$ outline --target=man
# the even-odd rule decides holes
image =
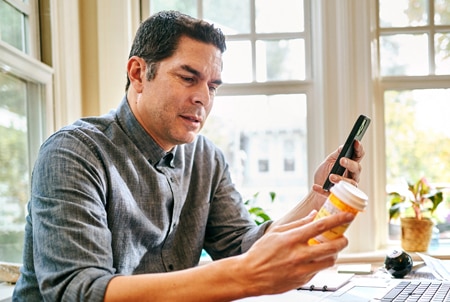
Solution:
[[[222,57],[226,45],[223,34],[211,25],[176,12],[161,12],[147,19],[139,28],[128,59],[126,96],[117,109],[102,117],[82,119],[52,135],[42,146],[34,168],[26,229],[23,268],[13,296],[14,301],[146,301],[228,301],[244,297],[278,293],[299,287],[320,270],[334,265],[337,254],[348,244],[345,237],[310,247],[307,240],[328,229],[352,221],[353,215],[338,215],[312,222],[317,209],[322,205],[327,195],[321,186],[338,154],[338,149],[328,157],[315,173],[315,186],[299,205],[279,221],[256,226],[249,216],[230,178],[228,166],[222,154],[209,140],[198,134],[212,108],[214,96],[221,83]],[[345,180],[357,184],[361,168],[359,162],[364,154],[362,144],[355,142],[355,159],[340,162],[348,171]],[[203,248],[217,261],[197,267]],[[330,179],[335,183],[344,178],[334,175]]]

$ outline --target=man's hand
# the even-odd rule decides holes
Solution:
[[[343,176],[341,176],[334,174],[330,175],[330,180],[332,183],[336,183],[342,180],[345,180],[357,186],[360,179],[360,175],[362,168],[360,163],[365,154],[363,146],[359,141],[354,141],[354,153],[352,159],[342,158],[340,159],[340,163],[346,170]],[[328,195],[328,192],[323,190],[322,186],[325,181],[328,174],[335,162],[339,155],[341,151],[343,146],[341,146],[328,156],[317,169],[314,176],[314,180],[313,191],[323,194]]]
[[[310,246],[308,244],[309,239],[318,235],[325,231],[340,225],[351,222],[354,218],[352,214],[344,213],[335,215],[312,222],[316,212],[312,211],[307,217],[291,223],[274,227],[252,246],[250,250],[241,256],[242,267],[240,271],[244,277],[244,282],[248,282],[248,288],[252,290],[252,295],[271,294],[279,293],[299,287],[307,282],[319,271],[334,265],[338,254],[349,243],[344,236],[328,242]]]

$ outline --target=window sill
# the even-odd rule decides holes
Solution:
[[[14,288],[14,284],[5,282],[0,282],[0,302],[8,302],[12,301],[12,296]]]
[[[352,253],[341,253],[337,259],[337,263],[384,263],[385,257],[389,254],[394,250],[401,250],[399,242],[394,242],[385,249],[382,249],[370,252]],[[444,260],[450,260],[450,242],[446,241],[439,244],[439,246],[431,248],[426,252],[422,253],[439,259]],[[414,261],[422,261],[420,257],[414,252],[408,252]]]

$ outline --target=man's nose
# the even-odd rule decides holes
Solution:
[[[193,97],[193,101],[194,103],[204,105],[202,106],[207,107],[210,103],[213,96],[211,95],[209,86],[207,85],[203,86],[203,85],[197,88],[195,92]]]

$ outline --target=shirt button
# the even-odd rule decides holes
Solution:
[[[169,270],[172,271],[174,270],[174,268],[173,264],[169,264],[168,267]]]

